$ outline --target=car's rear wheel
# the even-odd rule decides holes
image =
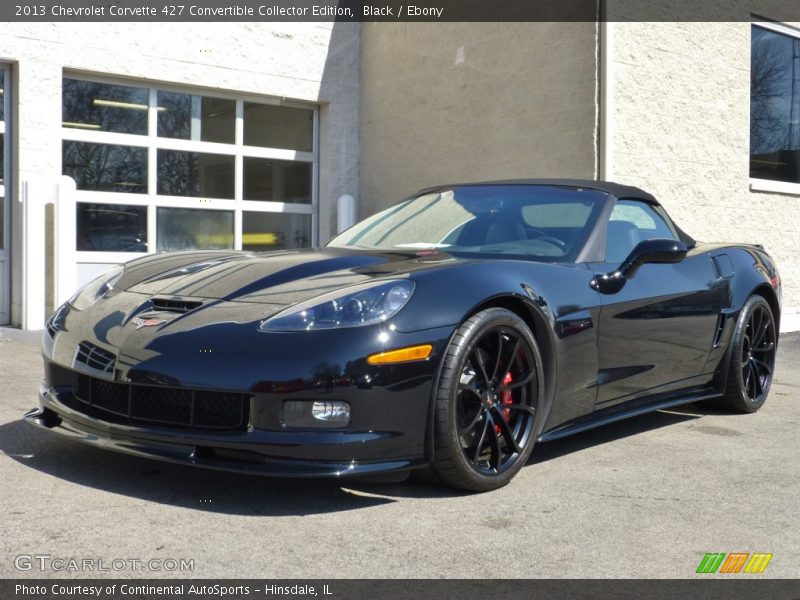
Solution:
[[[541,355],[535,339],[525,322],[513,312],[500,308],[490,308],[474,315],[459,327],[446,353],[435,400],[435,451],[432,469],[441,481],[455,487],[472,491],[489,491],[507,484],[525,464],[533,449],[541,399],[544,387]]]
[[[774,317],[769,303],[761,295],[752,295],[745,303],[739,315],[731,344],[729,372],[724,396],[720,398],[718,404],[727,409],[739,412],[755,412],[765,403],[773,378],[777,345],[777,334]]]

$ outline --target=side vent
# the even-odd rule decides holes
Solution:
[[[727,319],[727,314],[721,313],[718,317],[717,321],[716,332],[714,338],[713,344],[713,348],[717,348],[720,346],[722,337]]]
[[[734,276],[735,272],[734,266],[729,255],[725,253],[712,256],[712,262],[718,278],[730,279]]]

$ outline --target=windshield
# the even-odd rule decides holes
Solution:
[[[607,196],[604,192],[582,188],[573,188],[533,185],[477,185],[458,187],[427,194],[408,200],[365,219],[329,242],[328,246],[349,248],[409,250],[441,249],[454,254],[485,255],[520,255],[555,261],[571,260],[581,249]]]

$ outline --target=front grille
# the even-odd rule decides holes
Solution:
[[[170,389],[165,397],[164,388],[142,386],[131,386],[131,416],[136,419],[160,422],[191,424],[192,417],[193,391],[180,389]]]
[[[79,343],[74,359],[75,363],[79,363],[85,365],[90,368],[104,373],[111,374],[113,373],[116,357],[113,353],[106,350],[88,341],[83,341]]]
[[[150,302],[154,310],[178,313],[185,313],[198,307],[201,306],[202,302],[196,301],[176,299],[158,298],[152,298]]]
[[[240,393],[205,391],[112,382],[80,374],[73,389],[73,397],[78,401],[71,406],[83,413],[106,421],[139,425],[167,425],[173,427],[206,430],[240,430],[245,428],[247,422],[248,396]]]
[[[96,406],[110,412],[126,417],[129,413],[129,386],[112,382],[96,379],[92,379],[88,385],[79,386],[80,390],[90,386],[90,393],[89,397]]]

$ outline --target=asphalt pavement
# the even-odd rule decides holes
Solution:
[[[489,494],[470,495],[415,481],[397,483],[319,480],[281,480],[222,473],[126,456],[80,445],[23,423],[20,416],[35,405],[42,374],[38,335],[0,327],[0,577],[387,578],[414,577],[692,578],[706,552],[766,552],[774,555],[762,577],[799,577],[800,569],[800,333],[781,336],[775,381],[764,409],[752,415],[729,414],[696,404],[643,416],[536,447],[531,461],[509,486]]]

